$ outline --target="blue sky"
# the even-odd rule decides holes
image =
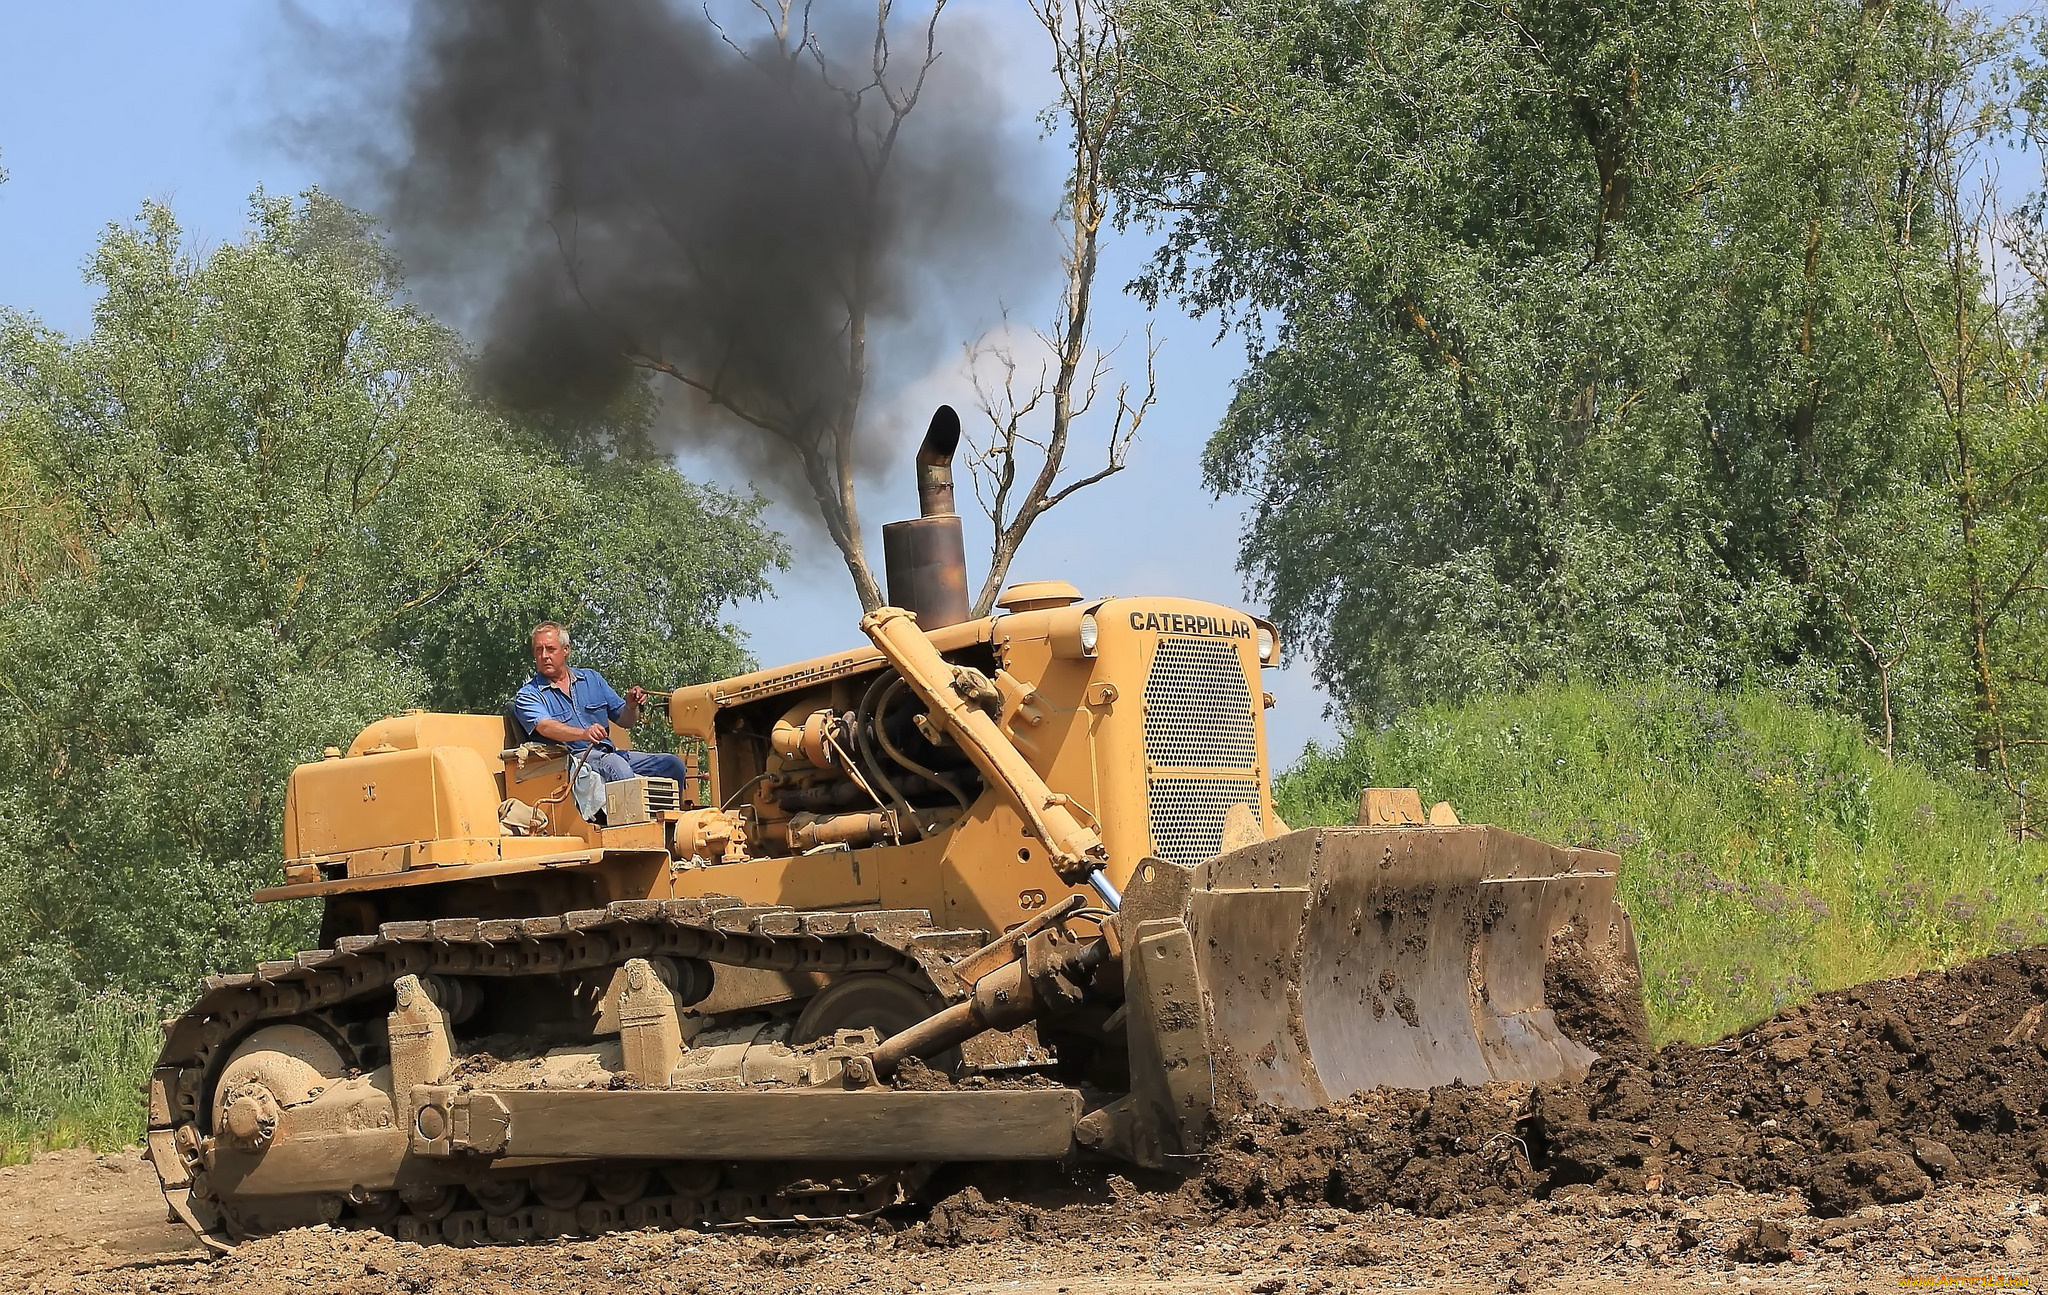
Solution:
[[[247,198],[259,186],[285,193],[336,179],[287,144],[282,122],[309,104],[288,53],[277,0],[215,0],[194,7],[112,0],[54,5],[13,2],[0,18],[0,165],[11,174],[0,193],[0,301],[74,334],[88,327],[94,294],[80,273],[104,227],[131,218],[145,198],[169,203],[199,248],[235,240],[244,231]],[[1102,279],[1099,339],[1129,338],[1122,355],[1136,361],[1148,321],[1161,340],[1159,402],[1147,420],[1129,472],[1076,496],[1040,523],[1012,570],[1012,579],[1062,577],[1093,593],[1161,593],[1249,606],[1234,565],[1243,501],[1214,501],[1200,484],[1199,456],[1244,359],[1236,339],[1215,343],[1215,327],[1168,310],[1153,316],[1119,291],[1144,256],[1143,243],[1127,239],[1110,247]],[[776,597],[737,612],[759,658],[769,663],[832,650],[856,638],[857,604],[830,544],[816,539],[778,584]],[[1017,56],[1004,86],[1023,132],[1050,88],[1034,26],[1019,0],[964,0]],[[1309,739],[1331,733],[1305,666],[1267,676],[1281,704],[1269,714],[1275,761],[1285,765]],[[894,412],[912,441],[935,399],[951,399],[967,413],[971,396],[957,357],[940,353]],[[915,513],[906,470],[866,494],[862,510],[873,550],[880,522]],[[1045,314],[1059,270],[1049,257],[1040,276],[1018,286],[1018,299],[990,305],[990,323],[1003,303],[1023,322]],[[728,463],[691,456],[684,470],[739,486],[745,479]],[[783,529],[801,541],[815,533],[784,512]],[[1044,210],[1058,201],[1049,152]],[[970,553],[987,542],[970,521]]]

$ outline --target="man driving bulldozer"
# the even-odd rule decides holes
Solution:
[[[630,727],[637,723],[648,693],[642,686],[632,686],[622,698],[597,671],[570,667],[571,641],[567,630],[555,621],[544,621],[531,630],[529,642],[536,671],[516,693],[512,710],[519,724],[534,738],[563,745],[573,753],[586,753],[583,764],[608,783],[642,775],[683,781],[687,772],[679,756],[662,752],[618,751],[612,745],[609,723]]]

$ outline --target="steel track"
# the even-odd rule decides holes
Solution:
[[[239,974],[209,977],[191,1008],[167,1025],[165,1045],[148,1084],[148,1152],[173,1211],[210,1247],[220,1249],[267,1230],[238,1200],[217,1195],[209,1184],[205,1149],[216,1077],[237,1044],[257,1028],[288,1022],[306,1023],[337,1039],[346,1035],[345,1010],[388,1001],[397,978],[408,974],[504,980],[596,971],[644,956],[693,958],[716,964],[790,972],[888,974],[947,1001],[962,994],[949,965],[984,942],[986,933],[935,931],[926,911],[807,912],[713,899],[621,901],[600,909],[521,919],[457,918],[384,924],[375,935],[342,937],[334,949],[313,950]],[[523,1178],[478,1172],[476,1183],[399,1200],[386,1191],[327,1196],[315,1201],[316,1221],[381,1229],[421,1243],[511,1242],[624,1228],[765,1225],[870,1215],[915,1193],[932,1165],[812,1166],[759,1162],[711,1167],[688,1163],[598,1167],[577,1186],[545,1171]]]

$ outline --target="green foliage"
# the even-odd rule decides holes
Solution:
[[[599,664],[664,687],[723,675],[747,663],[724,607],[758,593],[784,549],[759,523],[761,501],[694,485],[643,452],[645,409],[624,409],[610,422],[544,432],[505,421],[475,399],[456,338],[403,300],[395,269],[358,215],[314,192],[298,203],[258,196],[250,237],[196,260],[184,252],[171,213],[151,205],[134,226],[109,229],[90,270],[103,290],[89,335],[67,340],[16,314],[0,314],[0,445],[20,456],[52,516],[75,524],[77,561],[45,562],[0,609],[0,691],[14,721],[0,728],[0,986],[111,986],[182,999],[193,977],[308,943],[311,914],[297,907],[254,908],[247,895],[277,875],[283,788],[290,769],[383,715],[417,704],[498,712],[525,671],[525,629],[547,615],[573,622]]]
[[[1818,991],[1940,966],[1995,950],[2042,942],[2048,931],[2048,847],[2014,842],[1995,799],[1976,783],[1942,779],[1910,763],[1888,764],[1853,724],[1754,690],[1720,693],[1656,682],[1610,688],[1548,686],[1453,707],[1415,708],[1384,728],[1359,730],[1332,752],[1313,748],[1275,784],[1279,810],[1291,824],[1353,822],[1363,786],[1416,786],[1427,803],[1448,799],[1464,820],[1506,826],[1558,844],[1595,846],[1621,854],[1623,900],[1635,920],[1653,1028],[1659,1039],[1710,1040]]]
[[[0,505],[0,605],[34,592],[48,576],[76,571],[90,563],[90,548],[80,530],[78,513],[67,498],[47,490],[32,465],[8,450],[13,448],[0,441],[0,500],[7,501]]]
[[[762,592],[764,566],[784,561],[781,545],[760,536],[759,498],[741,498],[692,483],[662,460],[582,455],[570,468],[577,489],[566,497],[564,520],[417,612],[404,634],[404,653],[426,673],[429,683],[423,703],[431,708],[500,710],[532,668],[527,632],[541,619],[556,619],[570,626],[578,664],[598,669],[623,690],[632,681],[663,688],[741,673],[753,666],[725,612],[730,602]],[[670,738],[658,724],[643,727],[635,738],[644,749]]]
[[[139,1094],[161,1046],[160,1009],[115,990],[60,1006],[43,997],[13,998],[0,1007],[0,1164],[18,1163],[43,1150],[82,1145],[105,1151],[140,1141],[145,1116]]]
[[[1126,0],[1134,126],[1122,141],[1116,180],[1133,216],[1157,221],[1162,242],[1144,286],[1242,323],[1254,359],[1207,451],[1209,484],[1253,498],[1241,563],[1346,708],[1382,720],[1410,705],[1560,678],[1627,678],[1649,671],[1716,687],[1758,680],[1846,710],[1933,760],[2014,752],[2038,715],[2003,699],[2040,686],[2037,651],[1996,635],[2042,624],[2038,568],[2048,534],[2036,496],[2048,474],[2035,324],[1984,299],[1978,254],[1995,236],[1967,200],[1973,153],[2014,110],[2014,85],[1987,76],[2009,56],[2009,34],[1925,0],[1480,5],[1339,0]],[[1976,689],[1977,654],[2005,662],[1992,688]],[[1961,359],[1941,352],[1958,334],[1972,339]]]

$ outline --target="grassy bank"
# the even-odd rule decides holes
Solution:
[[[1669,684],[1632,688],[1557,687],[1411,713],[1383,732],[1358,732],[1333,751],[1311,750],[1275,784],[1282,815],[1292,824],[1352,822],[1361,786],[1418,786],[1426,803],[1448,799],[1466,822],[1496,822],[1556,843],[1597,845],[1622,855],[1624,896],[1637,924],[1653,1027],[1661,1038],[1713,1038],[1819,990],[1950,964],[1992,950],[2048,941],[2048,847],[2013,842],[1997,800],[1970,785],[1906,765],[1889,766],[1853,724],[1760,694],[1712,694]]]
[[[143,1127],[142,1087],[162,1041],[156,1007],[117,993],[104,993],[62,1011],[26,1001],[8,1002],[0,1012],[0,1164],[20,1163],[42,1150],[83,1145],[103,1150],[138,1141]]]

